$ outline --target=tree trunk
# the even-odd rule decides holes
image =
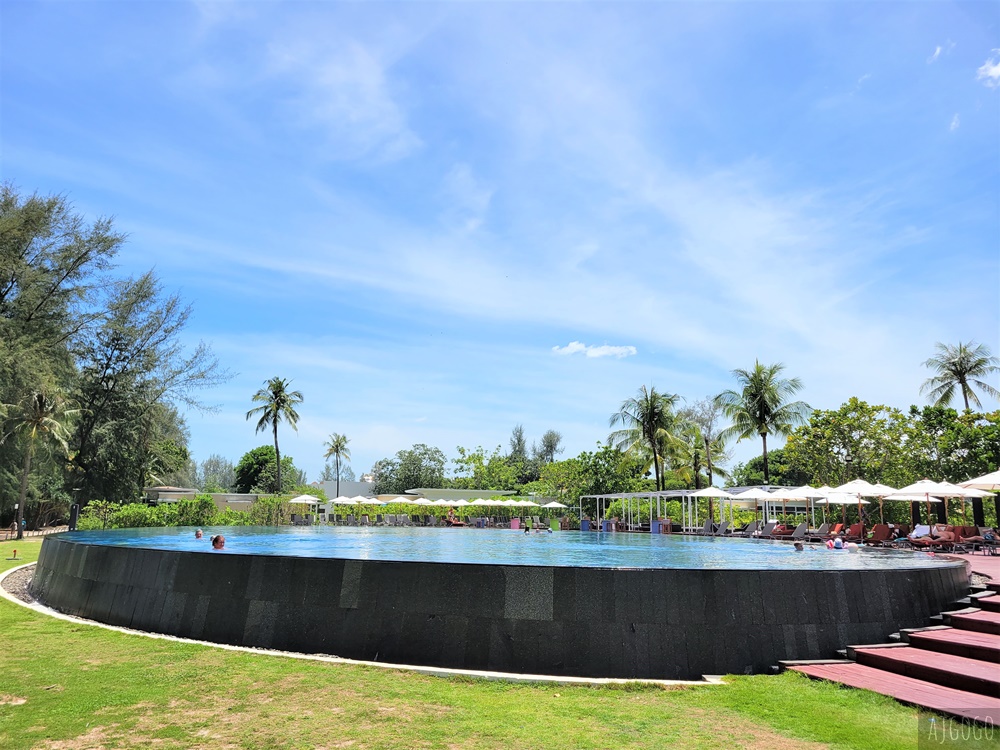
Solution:
[[[966,411],[970,409],[968,393],[968,387],[967,383],[963,379],[960,383]]]
[[[34,445],[33,440],[29,440],[25,455],[22,471],[17,512],[16,517],[16,539],[23,539],[23,522],[27,488]]]
[[[654,471],[655,475],[656,488],[657,492],[661,490],[661,482],[659,458],[656,448],[655,441],[651,441],[651,445],[653,456]]]
[[[275,420],[273,424],[273,430],[277,467],[277,485],[276,494],[280,495],[282,490],[281,473],[281,462],[278,444],[277,429],[277,420]]]
[[[335,454],[337,470],[336,485],[336,496],[339,497],[340,495],[339,489],[340,487],[340,457],[339,453]]]
[[[764,484],[769,486],[769,472],[767,450],[766,433],[761,433],[763,452]]]
[[[709,482],[709,486],[713,486],[714,481],[711,454],[710,442],[707,436],[704,439],[706,451],[706,458]]]

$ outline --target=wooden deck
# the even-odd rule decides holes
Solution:
[[[982,723],[1000,724],[1000,699],[938,685],[921,680],[885,671],[881,669],[854,663],[804,666],[794,666],[789,668],[814,678],[833,681],[852,687],[869,690],[893,697],[900,701],[940,713]]]
[[[1000,671],[995,663],[983,661],[973,658],[938,652],[929,652],[916,646],[892,647],[853,648],[856,663],[952,688],[1000,699]]]
[[[946,619],[957,628],[991,634],[1000,635],[1000,612],[989,612],[980,610],[973,612],[964,612],[949,615]]]
[[[995,664],[1000,664],[1000,636],[950,628],[942,628],[911,632],[906,635],[907,642],[922,649],[976,659]]]

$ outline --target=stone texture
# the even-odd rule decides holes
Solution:
[[[967,584],[963,566],[901,571],[623,570],[337,560],[196,553],[80,544],[68,534],[45,538],[30,590],[35,597],[63,611],[110,623],[232,644],[334,654],[352,658],[475,669],[568,675],[694,679],[706,674],[763,672],[780,659],[828,658],[845,645],[881,640],[898,628],[918,626],[963,594]]]

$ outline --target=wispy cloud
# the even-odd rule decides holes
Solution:
[[[994,49],[987,60],[977,71],[977,80],[982,81],[984,85],[990,88],[995,88],[1000,87],[1000,49]]]
[[[960,117],[958,113],[955,113],[950,123],[949,127],[949,131],[952,132],[956,131],[960,126]]]
[[[444,181],[445,197],[449,204],[446,210],[446,216],[457,218],[463,228],[470,231],[478,228],[482,222],[491,202],[493,190],[487,187],[475,177],[469,165],[465,163],[460,163],[453,166],[446,175]]]
[[[942,52],[942,48],[939,44],[935,49],[931,56],[927,60],[927,64],[932,64],[938,60]]]
[[[389,161],[405,157],[421,146],[421,140],[409,127],[405,113],[393,97],[385,66],[373,48],[353,40],[314,48],[299,40],[275,42],[268,49],[270,69],[294,94],[285,102],[290,116],[302,126],[319,128],[325,133],[329,152],[334,158],[352,158],[370,156]]]
[[[582,354],[589,358],[615,357],[620,359],[637,354],[637,350],[635,346],[586,345],[578,341],[574,341],[563,347],[556,346],[551,349],[555,354],[565,356],[577,354]]]

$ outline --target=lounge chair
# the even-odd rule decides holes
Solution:
[[[704,525],[700,531],[696,531],[695,533],[701,535],[713,535],[714,524],[713,520],[710,518],[706,520]]]
[[[863,541],[866,545],[878,547],[886,546],[892,543],[892,530],[887,524],[876,524],[873,528],[871,535]]]
[[[737,535],[747,537],[753,536],[756,532],[759,526],[759,524],[756,520],[746,525],[743,529],[733,532],[734,535]]]
[[[807,534],[807,541],[824,541],[828,538],[830,526],[829,523],[823,523],[816,531],[810,534]]]
[[[777,522],[767,522],[761,531],[759,535],[760,538],[772,538],[772,534],[777,525]]]
[[[719,535],[721,536],[726,534],[728,530],[729,525],[729,521],[723,521],[715,531],[715,535]]]
[[[848,528],[847,532],[841,535],[844,542],[863,542],[865,533],[864,524],[859,522],[860,523],[853,524]]]

